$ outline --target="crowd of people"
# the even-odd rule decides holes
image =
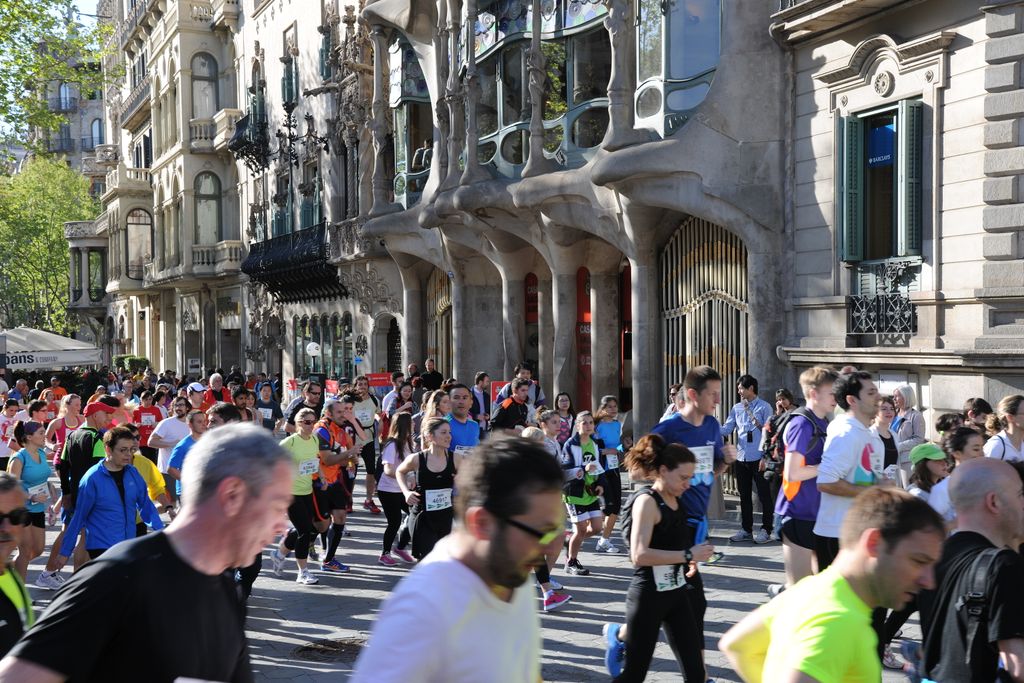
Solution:
[[[994,408],[982,398],[967,399],[962,412],[938,415],[932,442],[909,384],[883,396],[869,373],[853,368],[809,367],[799,376],[803,405],[785,388],[776,389],[774,406],[762,398],[756,377],[742,375],[725,422],[716,419],[725,389],[720,374],[708,366],[693,367],[669,393],[669,403],[658,425],[633,425],[614,395],[602,397],[595,410],[575,411],[571,396],[559,392],[551,406],[527,364],[492,398],[489,375],[479,372],[470,384],[440,375],[432,359],[391,374],[387,392],[373,392],[365,375],[328,384],[310,378],[291,401],[282,400],[280,380],[234,368],[199,380],[164,374],[89,373],[94,382],[74,394],[55,375],[48,386],[6,385],[0,427],[0,652],[0,680],[117,680],[127,665],[101,648],[85,659],[57,644],[75,629],[87,628],[91,645],[109,638],[129,647],[149,636],[121,621],[168,609],[161,594],[129,604],[156,577],[190,587],[206,604],[174,607],[160,632],[181,626],[189,609],[225,630],[167,668],[180,678],[250,680],[244,640],[244,602],[261,572],[267,544],[272,573],[284,577],[293,555],[296,584],[317,584],[319,573],[344,573],[346,525],[350,514],[383,515],[379,565],[414,568],[384,605],[353,681],[518,681],[539,680],[539,613],[561,609],[574,598],[553,574],[559,566],[568,581],[588,581],[587,552],[627,555],[635,570],[625,591],[623,620],[604,624],[600,655],[614,681],[644,681],[662,629],[686,681],[709,681],[704,621],[707,608],[702,568],[723,556],[709,541],[709,510],[729,469],[739,495],[740,527],[729,543],[782,544],[786,582],[765,587],[771,600],[731,629],[719,645],[744,681],[879,681],[883,666],[934,682],[1024,680],[1024,638],[1017,595],[1024,542],[1024,396],[1006,396]],[[31,560],[47,558],[33,585],[59,593],[38,620],[25,587]],[[904,638],[901,659],[891,646],[916,611],[924,634],[918,648]],[[220,545],[208,536],[232,521],[231,541]],[[60,532],[47,554],[45,530],[60,518]],[[624,496],[623,473],[637,490]],[[93,623],[81,611],[104,611]],[[760,527],[755,529],[755,494],[760,507]]]

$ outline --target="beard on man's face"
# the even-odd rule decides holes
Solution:
[[[531,558],[515,558],[509,550],[507,536],[508,531],[507,526],[501,524],[491,539],[487,560],[488,571],[494,584],[510,589],[514,589],[523,585],[529,578],[534,566],[543,560],[543,555],[539,551]]]

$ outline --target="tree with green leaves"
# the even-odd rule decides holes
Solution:
[[[63,162],[40,157],[32,157],[24,164],[20,173],[0,178],[0,311],[0,327],[7,328],[23,325],[67,335],[72,331],[67,312],[69,293],[69,249],[64,234],[64,222],[93,220],[98,214],[99,206],[89,195],[87,179]]]
[[[77,21],[77,14],[71,0],[0,0],[0,126],[4,136],[21,142],[30,141],[29,133],[33,131],[54,131],[67,119],[50,106],[48,91],[61,82],[72,83],[83,93],[102,88],[104,76],[99,67],[102,56],[101,46],[110,32],[110,21],[87,26]]]

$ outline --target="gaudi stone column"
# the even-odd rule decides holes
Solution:
[[[557,272],[552,275],[553,320],[554,326],[552,388],[552,395],[565,391],[573,397],[576,393],[578,371],[576,358],[575,335],[577,308],[576,294],[577,280],[575,269],[570,272]]]
[[[419,277],[409,268],[399,268],[403,287],[402,349],[403,363],[403,372],[410,362],[422,367],[425,354],[423,331],[424,316],[422,283]]]
[[[523,346],[525,339],[525,280],[517,275],[511,277],[502,272],[503,304],[504,373],[506,378],[511,378],[515,365],[523,360]]]
[[[632,293],[632,375],[634,435],[646,434],[658,421],[664,409],[660,377],[663,371],[662,352],[660,341],[659,280],[658,263],[654,250],[638,252],[636,258],[630,258]]]
[[[619,275],[617,271],[590,274],[591,287],[590,298],[591,317],[592,397],[592,406],[597,407],[602,396],[607,395],[619,396],[620,382],[619,369],[621,357],[621,332],[619,298]]]
[[[538,279],[538,367],[534,377],[539,377],[541,384],[547,389],[546,393],[549,397],[549,406],[554,407],[552,352],[554,332],[552,290],[552,280],[548,279]]]

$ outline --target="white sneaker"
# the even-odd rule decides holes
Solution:
[[[61,587],[63,582],[60,580],[58,572],[48,573],[44,571],[39,574],[35,583],[36,587],[46,590],[57,590]]]
[[[756,544],[765,544],[771,542],[772,540],[771,536],[764,529],[760,529],[753,537],[753,542]]]
[[[558,591],[563,590],[564,586],[557,581],[552,577],[549,578],[549,584],[552,590]]]
[[[282,577],[285,563],[285,558],[279,554],[279,550],[275,548],[271,553],[272,567],[273,574],[277,577]]]
[[[617,554],[621,553],[621,549],[617,546],[611,543],[611,541],[602,537],[598,542],[597,547],[597,551],[600,552],[612,554]]]
[[[304,585],[314,585],[319,583],[318,579],[310,573],[308,569],[304,569],[299,571],[296,579],[296,583]]]

